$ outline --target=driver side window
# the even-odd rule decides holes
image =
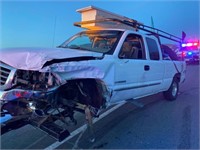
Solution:
[[[126,38],[123,44],[122,45],[119,55],[119,58],[122,59],[145,59],[145,51],[144,49],[142,37],[139,35],[133,34],[129,34]]]

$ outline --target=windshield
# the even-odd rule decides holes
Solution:
[[[107,54],[113,54],[115,48],[122,34],[122,31],[104,30],[96,30],[94,31],[85,31],[78,34],[77,34],[65,42],[61,45],[59,47],[65,48],[76,49],[86,51],[92,51]]]

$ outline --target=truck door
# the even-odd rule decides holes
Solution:
[[[145,51],[142,36],[137,34],[128,34],[123,43],[119,52],[118,56],[118,60],[116,61],[115,68],[115,89],[113,93],[113,98],[111,99],[115,102],[123,99],[124,100],[136,97],[141,96],[142,87],[142,83],[138,83],[142,75],[143,77],[145,72],[144,68],[146,56],[145,58]]]
[[[162,59],[162,54],[160,48],[159,50],[159,45],[158,40],[154,38],[146,37],[145,39],[146,43],[145,47],[147,55],[147,59],[145,62],[144,67],[144,71],[143,76],[140,76],[139,79],[139,83],[140,83],[145,86],[144,87],[143,90],[143,94],[145,94],[147,95],[160,92],[162,89],[162,84],[165,71],[165,67],[164,63]]]

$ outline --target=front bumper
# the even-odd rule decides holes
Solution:
[[[38,98],[44,98],[48,95],[52,93],[57,89],[55,88],[52,89],[47,91],[40,91],[26,90],[18,89],[14,89],[7,91],[0,91],[0,100],[3,101],[10,101],[15,100],[21,98],[29,99],[33,98],[31,99]]]
[[[27,109],[22,107],[20,108],[25,110],[20,112],[25,112],[22,114],[13,115],[6,109],[2,109],[1,112],[0,121],[1,131],[1,135],[13,130],[20,128],[28,124],[30,124],[44,131],[50,135],[54,137],[59,141],[61,141],[70,135],[69,131],[60,126],[53,122],[51,121],[55,119],[55,122],[59,118],[55,115],[57,117],[53,118],[53,114],[46,116],[41,116],[35,115],[35,111],[26,111],[26,110]],[[15,89],[7,91],[0,91],[0,103],[2,103],[5,105],[16,101],[11,100],[15,100],[21,98],[31,99],[36,98],[45,98],[50,94],[54,93],[57,88],[42,92],[44,91],[35,91],[29,90]],[[6,108],[9,108],[15,111],[14,105],[10,105]]]
[[[199,58],[185,58],[185,61],[188,62],[199,62]]]

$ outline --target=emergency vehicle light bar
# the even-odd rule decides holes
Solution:
[[[185,47],[198,46],[198,42],[190,43],[192,42],[188,43],[182,43],[181,46],[184,47]]]

